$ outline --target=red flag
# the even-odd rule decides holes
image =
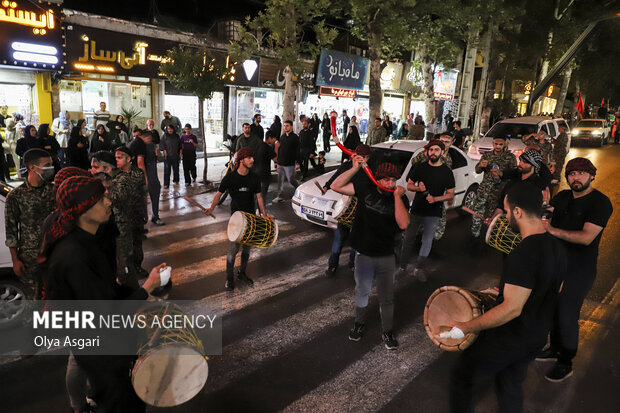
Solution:
[[[583,116],[583,113],[585,109],[585,107],[582,99],[581,92],[576,106],[575,105],[575,109],[579,112],[580,116],[584,117]]]
[[[605,103],[605,98],[603,97],[601,102],[600,107],[603,107]]]

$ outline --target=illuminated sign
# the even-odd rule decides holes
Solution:
[[[63,69],[66,62],[65,51],[65,43],[63,33],[64,28],[61,19],[62,13],[60,5],[51,3],[39,3],[27,1],[17,1],[3,0],[0,5],[0,38],[4,40],[0,45],[0,64],[21,67],[26,67],[47,70],[58,70]]]
[[[357,91],[353,89],[349,89],[333,87],[329,87],[321,86],[320,89],[320,96],[328,96],[348,98],[355,98],[357,95]]]
[[[369,60],[359,56],[331,50],[323,50],[321,55],[317,72],[317,77],[316,84],[319,86],[341,87],[350,89],[363,90],[369,65]]]
[[[178,45],[178,43],[166,40],[159,39],[80,26],[70,26],[67,30],[67,53],[69,57],[69,65],[74,71],[88,72],[112,73],[143,77],[155,78],[159,77],[159,65],[167,60],[167,51]]]

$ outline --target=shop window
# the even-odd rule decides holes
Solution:
[[[72,112],[82,112],[82,85],[81,81],[59,80],[59,92],[60,108],[67,111]]]

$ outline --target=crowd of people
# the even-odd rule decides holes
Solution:
[[[179,163],[182,158],[187,186],[196,180],[195,153],[198,142],[187,124],[181,137],[177,132],[181,125],[179,119],[165,112],[161,137],[150,119],[145,130],[133,129],[131,140],[118,117],[112,122],[103,103],[95,118],[95,133],[89,142],[82,119],[69,129],[67,114],[52,126],[60,133],[68,133],[64,159],[62,143],[49,135],[48,125],[26,126],[19,149],[25,170],[25,181],[8,195],[6,205],[6,244],[10,249],[15,273],[25,282],[28,299],[144,299],[161,291],[159,272],[164,263],[147,272],[143,267],[142,239],[148,218],[147,193],[151,200],[151,221],[162,226],[158,213],[160,185],[156,167],[159,152],[164,158],[164,188],[179,181]],[[549,170],[555,149],[541,134],[524,137],[527,148],[517,159],[505,146],[505,139],[494,138],[494,150],[484,154],[475,169],[484,176],[473,209],[480,218],[473,218],[468,247],[479,254],[481,224],[489,225],[494,217],[504,213],[514,229],[521,234],[522,242],[505,257],[496,306],[468,323],[454,321],[448,327],[481,334],[477,341],[461,355],[453,371],[450,386],[451,411],[473,411],[475,385],[486,377],[495,376],[501,411],[521,411],[523,396],[521,386],[528,365],[535,358],[557,362],[545,377],[557,383],[572,375],[572,360],[578,351],[579,311],[595,279],[599,241],[613,210],[610,200],[592,186],[597,168],[586,158],[571,159],[563,169],[565,153],[557,153],[555,171]],[[422,231],[422,243],[411,275],[420,282],[428,281],[427,261],[435,239],[441,238],[446,228],[445,208],[454,198],[455,182],[449,148],[456,143],[458,128],[433,135],[416,158],[403,187],[396,182],[402,177],[397,165],[381,161],[372,173],[377,183],[363,170],[371,155],[371,145],[388,139],[389,119],[377,119],[365,145],[360,140],[355,118],[347,121],[343,145],[353,150],[322,189],[358,198],[353,225],[337,225],[325,277],[335,277],[343,245],[350,240],[351,250],[348,263],[355,277],[354,324],[347,338],[360,342],[366,329],[368,300],[374,280],[378,293],[383,343],[391,351],[400,346],[393,326],[395,277],[406,276],[415,237]],[[265,133],[257,114],[234,142],[235,161],[230,173],[225,176],[205,214],[210,215],[225,192],[231,196],[231,214],[240,211],[272,219],[265,207],[273,163],[277,170],[277,191],[273,204],[282,201],[285,180],[295,188],[297,167],[306,179],[309,163],[319,168],[325,154],[316,154],[319,124],[326,140],[326,118],[301,118],[301,133],[295,134],[293,120],[275,121]],[[75,356],[69,358],[67,377],[69,394],[75,412],[84,406],[84,376],[88,379],[92,397],[104,411],[144,411],[144,407],[133,391],[126,370],[132,359]],[[226,291],[235,289],[235,261],[241,248],[241,263],[236,280],[251,286],[255,282],[247,273],[251,248],[231,241],[226,260]],[[423,139],[421,119],[413,119],[406,136]],[[557,192],[554,180],[562,171],[570,189]],[[411,203],[405,194],[407,189],[414,193]],[[544,208],[552,218],[541,219]],[[550,346],[543,351],[550,332]]]

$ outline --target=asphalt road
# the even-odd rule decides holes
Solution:
[[[424,284],[414,282],[409,274],[398,278],[396,291],[395,330],[400,343],[399,350],[388,352],[380,340],[380,323],[376,299],[371,299],[367,332],[359,343],[350,342],[347,337],[352,322],[353,278],[343,255],[340,269],[333,280],[323,277],[333,232],[300,220],[293,214],[289,203],[269,205],[267,210],[279,219],[280,237],[273,248],[253,251],[248,273],[255,281],[254,288],[243,287],[230,294],[223,291],[225,256],[228,245],[224,235],[229,214],[227,206],[218,208],[215,221],[205,217],[180,197],[162,201],[164,227],[151,228],[145,246],[145,269],[164,260],[174,268],[172,299],[213,301],[221,305],[223,317],[223,354],[210,357],[208,381],[201,393],[184,405],[168,409],[149,408],[148,412],[276,412],[446,412],[449,371],[458,354],[441,351],[427,338],[422,321],[424,304],[433,290],[444,285],[457,285],[473,289],[482,289],[497,283],[501,266],[500,253],[485,246],[478,255],[472,256],[467,249],[469,220],[450,211],[445,238],[432,247],[430,280]],[[602,148],[574,148],[568,156],[588,156],[599,169],[594,186],[610,197],[616,210],[605,230],[600,250],[597,280],[582,310],[580,346],[573,377],[558,385],[546,382],[543,376],[550,364],[532,363],[525,384],[525,412],[575,413],[580,412],[620,412],[620,356],[616,350],[620,336],[620,292],[618,251],[620,198],[620,146],[610,145]],[[47,355],[0,365],[0,412],[63,412],[69,410],[64,384],[66,356]],[[497,410],[492,382],[480,389],[479,413]],[[207,206],[213,193],[195,195],[198,201]]]

